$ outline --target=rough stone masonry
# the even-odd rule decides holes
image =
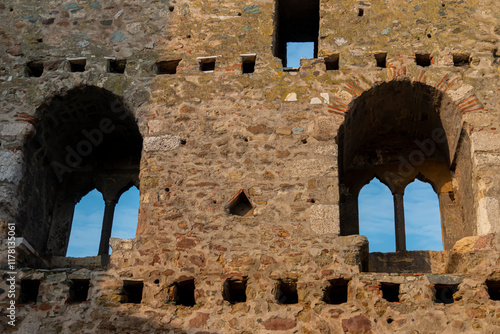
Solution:
[[[80,0],[5,0],[0,3],[0,217],[2,279],[0,283],[0,332],[12,333],[498,333],[500,326],[500,14],[497,0],[428,1],[420,0],[308,0],[197,0]],[[403,204],[404,188],[416,178],[431,184],[439,200],[444,251],[406,251]],[[394,194],[397,253],[370,253],[368,239],[359,234],[358,193],[375,176]],[[101,192],[106,206],[99,255],[85,258],[66,257],[75,204],[93,188]],[[134,185],[140,189],[139,217],[135,239],[109,239],[114,211],[121,194]],[[300,68],[288,68],[286,49],[289,42],[314,42],[314,59],[302,59]],[[11,301],[15,304],[15,327],[8,323]],[[16,265],[10,268],[9,249],[15,249]],[[10,296],[11,272],[15,271],[14,297]],[[15,248],[8,245],[15,225]]]

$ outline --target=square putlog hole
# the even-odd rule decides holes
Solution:
[[[142,300],[143,289],[144,285],[142,281],[123,281],[123,294],[125,297],[122,303],[127,303],[140,304]]]
[[[29,77],[41,77],[41,74],[42,76],[44,70],[44,66],[42,62],[33,61],[26,63],[26,76]]]
[[[398,302],[400,301],[399,296],[400,284],[392,283],[381,283],[381,285],[382,297],[386,300],[390,302]]]
[[[242,72],[243,74],[254,73],[256,60],[256,55],[254,54],[244,54],[246,55],[241,55],[242,59]]]
[[[445,284],[435,284],[434,288],[435,290],[435,298],[434,302],[436,303],[440,303],[449,304],[454,303],[454,299],[453,294],[458,291],[458,285],[456,284],[447,285]]]
[[[500,300],[500,281],[487,280],[485,283],[486,283],[488,293],[490,297],[490,299],[495,300]]]
[[[231,278],[226,280],[223,285],[223,299],[233,304],[239,303],[246,302],[246,297],[247,277],[241,278]]]
[[[181,60],[182,59],[178,59],[174,60],[170,60],[160,61],[156,63],[157,74],[159,75],[168,74],[176,74],[177,72],[177,68]]]
[[[124,74],[126,68],[127,60],[125,59],[118,60],[116,59],[108,59],[108,71],[109,73],[113,73]]]
[[[376,60],[376,66],[382,68],[386,68],[387,64],[387,52],[378,52],[380,53],[375,53],[374,56]]]
[[[70,295],[68,301],[69,304],[74,304],[81,303],[85,301],[87,301],[90,282],[88,279],[73,279],[71,281],[70,292],[69,290]]]
[[[186,279],[179,281],[175,282],[171,288],[171,294],[170,299],[177,305],[181,305],[190,307],[195,305],[195,282],[193,278],[188,278],[190,279]]]
[[[418,66],[427,67],[429,67],[430,66],[432,62],[432,58],[430,54],[415,54],[415,61]]]
[[[39,290],[40,282],[40,280],[21,280],[20,289],[20,293],[19,297],[17,301],[18,304],[36,304],[37,302]]]
[[[461,53],[459,54],[453,54],[453,62],[454,66],[459,67],[467,66],[470,65],[470,54],[466,53]]]
[[[337,70],[339,70],[339,61],[340,55],[338,54],[334,54],[324,58],[325,63],[327,72],[328,71]]]
[[[225,211],[230,214],[240,216],[245,216],[250,214],[253,208],[253,206],[249,199],[247,192],[245,190],[241,189],[228,203],[225,207]]]
[[[293,279],[280,279],[277,284],[276,291],[276,301],[281,304],[298,304],[297,281]]]
[[[328,304],[338,305],[339,304],[346,303],[348,299],[348,286],[349,280],[344,279],[340,278],[341,279],[334,279],[329,281],[329,284],[324,291],[323,301]]]
[[[70,59],[68,60],[70,69],[70,72],[84,72],[86,68],[86,58],[77,58],[73,59]]]
[[[200,57],[199,59],[198,57],[200,71],[205,72],[213,72],[215,69],[216,61],[216,57]]]

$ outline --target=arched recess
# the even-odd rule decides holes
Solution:
[[[476,234],[475,211],[472,191],[470,142],[467,133],[462,129],[463,123],[461,115],[457,107],[449,97],[437,89],[420,82],[412,82],[408,80],[396,80],[382,83],[363,93],[351,103],[345,119],[338,132],[339,155],[340,215],[341,235],[359,234],[358,207],[358,196],[360,189],[372,179],[374,175],[389,187],[394,196],[396,228],[396,235],[400,237],[400,243],[397,249],[404,250],[404,221],[403,196],[405,187],[417,177],[423,176],[434,188],[439,198],[444,245],[444,249],[451,249],[455,242],[461,238]]]
[[[37,109],[36,118],[36,133],[26,144],[26,176],[22,187],[24,208],[20,214],[18,233],[25,238],[41,255],[64,256],[67,248],[75,204],[92,189],[97,188],[103,195],[106,204],[101,239],[100,254],[107,254],[112,219],[115,205],[120,195],[132,186],[139,183],[139,169],[142,147],[142,137],[132,114],[125,106],[121,98],[104,89],[91,86],[83,86],[69,90],[66,94],[52,98]]]

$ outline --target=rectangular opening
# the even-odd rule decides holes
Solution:
[[[488,280],[484,283],[486,283],[488,293],[490,297],[490,299],[495,300],[500,300],[500,281]]]
[[[182,59],[177,59],[173,60],[157,61],[156,66],[157,74],[161,75],[164,74],[176,74],[177,70],[177,68],[181,60]]]
[[[400,284],[392,283],[380,283],[380,288],[382,292],[382,297],[386,300],[390,302],[399,302],[399,296]]]
[[[319,26],[319,0],[302,1],[300,0],[276,0],[274,27],[275,25],[273,49],[274,56],[279,57],[282,61],[283,67],[299,67],[300,57],[317,58],[318,48]],[[307,43],[307,53],[302,53],[305,49],[306,45],[294,45]]]
[[[346,303],[348,298],[348,286],[349,280],[344,279],[340,278],[338,279],[329,280],[329,284],[324,291],[323,301],[328,304],[338,305],[339,304]]]
[[[387,52],[379,52],[374,54],[376,61],[376,66],[382,68],[386,68],[386,64]]]
[[[458,285],[456,284],[435,284],[434,288],[435,290],[435,298],[434,302],[439,303],[450,304],[454,302],[454,299],[453,294],[458,291]]]
[[[173,302],[177,305],[181,305],[190,307],[195,305],[195,294],[194,296],[195,288],[195,282],[193,278],[183,279],[178,281],[174,283],[170,290],[171,295],[170,297]]]
[[[294,304],[298,303],[297,282],[295,279],[279,279],[277,284],[276,291],[276,301],[281,304]]]
[[[337,52],[337,54],[333,54],[324,58],[327,72],[328,71],[339,70],[339,60],[340,56]]]
[[[110,73],[114,73],[123,74],[125,71],[127,60],[125,59],[119,59],[121,60],[115,59],[108,59],[108,72]]]
[[[420,66],[424,67],[428,67],[431,65],[432,59],[431,55],[427,53],[418,53],[416,54],[415,55],[415,60],[417,65]]]
[[[37,61],[31,61],[26,64],[26,76],[29,77],[39,77],[43,74],[44,68],[43,62]]]
[[[466,53],[456,53],[458,54],[453,54],[453,65],[459,67],[466,66],[470,65],[470,54]]]
[[[244,302],[246,302],[246,297],[247,277],[238,278],[230,278],[225,281],[223,287],[223,299],[233,304]]]
[[[205,72],[213,72],[215,69],[216,62],[216,58],[215,56],[213,57],[201,57],[197,58],[199,62],[200,71]]]
[[[73,59],[68,59],[68,60],[70,67],[70,72],[84,72],[86,67],[86,58],[71,58]]]
[[[21,280],[20,287],[20,293],[19,297],[17,301],[18,304],[36,304],[37,302],[40,283],[40,280]]]
[[[132,281],[126,280],[124,281],[123,282],[123,287],[122,291],[125,298],[122,301],[122,303],[132,303],[137,304],[141,303],[142,299],[143,287],[144,285],[142,281]]]
[[[245,74],[250,73],[254,73],[255,67],[256,58],[256,54],[243,54],[241,55],[242,61],[242,73]]]
[[[69,300],[68,298],[67,303],[72,304],[81,303],[85,301],[87,301],[88,295],[89,285],[90,281],[87,279],[73,279],[69,282],[71,282],[70,289],[69,294],[70,292]]]

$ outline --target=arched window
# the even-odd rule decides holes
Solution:
[[[116,207],[116,211],[114,216],[113,227],[111,237],[126,239],[135,237],[137,225],[140,194],[138,189],[134,185],[128,190],[122,194]]]
[[[76,205],[72,224],[67,253],[66,256],[73,257],[95,256],[99,252],[101,231],[103,226],[103,219],[105,211],[105,203],[102,195],[98,190],[93,190],[88,194]],[[140,194],[138,188],[134,186],[121,195],[115,208],[111,233],[111,237],[118,238],[134,238],[137,226],[139,202]]]
[[[132,186],[139,184],[139,170],[142,148],[142,138],[134,117],[122,102],[121,98],[104,89],[88,86],[83,86],[71,90],[60,96],[56,96],[40,106],[36,114],[37,121],[35,136],[27,143],[26,150],[27,171],[23,186],[24,210],[19,218],[18,232],[44,257],[66,255],[75,206],[91,189],[96,189],[101,193],[105,203],[100,235],[99,255],[108,254],[113,217],[116,204],[121,194]]]
[[[66,257],[80,257],[95,256],[98,252],[105,205],[102,194],[98,191],[94,189],[82,198],[75,207]]]
[[[444,249],[451,249],[457,240],[475,234],[475,207],[473,202],[471,173],[470,142],[467,134],[462,128],[462,117],[456,106],[450,98],[438,90],[419,82],[412,82],[403,80],[383,83],[365,92],[351,103],[347,114],[338,134],[339,154],[338,152],[340,209],[340,229],[342,235],[359,234],[358,194],[361,189],[374,175],[389,187],[393,195],[394,207],[394,221],[396,228],[396,251],[403,251],[407,249],[406,245],[404,199],[405,186],[422,175],[432,184],[438,196]]]
[[[405,188],[404,201],[405,222],[406,240],[407,250],[426,250],[441,251],[443,248],[439,202],[437,195],[430,184],[421,181],[417,179]]]
[[[359,210],[359,234],[366,236],[369,242],[369,248],[370,252],[395,252],[394,210],[393,197],[388,187],[375,178],[368,184],[363,187],[358,196]]]

